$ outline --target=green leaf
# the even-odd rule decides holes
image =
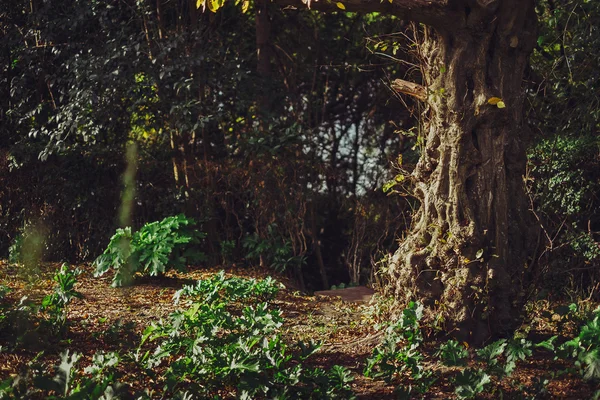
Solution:
[[[496,358],[502,354],[507,344],[505,339],[501,339],[496,341],[477,351],[477,353],[482,359],[488,363]]]
[[[522,339],[518,341],[512,341],[508,342],[506,349],[506,355],[508,361],[514,360],[515,361],[519,360],[523,361],[527,357],[532,356],[532,349],[531,351],[532,343],[526,339]]]
[[[597,348],[587,353],[582,357],[582,361],[586,364],[584,371],[584,379],[587,380],[597,379],[600,378],[600,349]]]
[[[390,192],[397,183],[394,178],[394,180],[391,180],[385,183],[382,188],[383,192],[386,193]]]
[[[558,336],[555,335],[548,339],[539,343],[535,344],[535,347],[543,348],[548,350],[550,351],[554,351],[555,349],[554,342],[557,338]]]
[[[345,5],[343,3],[339,2],[337,2],[336,5],[339,9],[344,10],[346,9]]]

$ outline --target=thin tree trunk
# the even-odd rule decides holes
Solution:
[[[266,83],[271,75],[271,50],[270,46],[271,24],[268,13],[268,0],[258,0],[255,2],[256,12],[256,35],[257,57],[257,72],[261,79]],[[263,90],[259,95],[258,102],[258,108],[261,113],[269,113],[271,104],[267,90]]]
[[[326,270],[323,259],[321,249],[321,244],[319,238],[317,223],[316,218],[316,213],[314,207],[314,205],[311,201],[310,205],[310,209],[311,231],[311,239],[313,246],[313,250],[315,254],[319,268],[319,272],[321,277],[321,282],[324,289],[325,290],[329,289],[329,283]]]

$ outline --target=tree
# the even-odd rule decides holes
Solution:
[[[339,10],[389,13],[423,24],[420,44],[423,61],[423,88],[411,83],[397,82],[397,86],[412,87],[411,93],[427,102],[424,125],[425,142],[419,163],[410,176],[420,205],[411,229],[392,258],[389,269],[394,293],[398,300],[419,299],[461,339],[480,342],[513,329],[524,299],[534,252],[539,240],[536,227],[531,217],[523,183],[526,161],[524,141],[530,133],[523,117],[524,90],[522,84],[525,69],[536,40],[537,22],[533,0],[399,0],[387,2],[350,0],[339,2],[312,1],[307,3],[308,8],[325,11]],[[276,4],[303,6],[295,0],[278,0]]]

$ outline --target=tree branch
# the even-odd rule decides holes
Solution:
[[[344,6],[343,11],[363,13],[378,12],[397,16],[403,19],[427,24],[435,28],[443,28],[457,21],[452,17],[456,13],[449,5],[449,0],[391,0],[343,0],[273,0],[274,3],[283,7],[290,7],[300,9],[308,9],[326,12],[342,11],[338,4],[339,2]]]
[[[422,101],[427,101],[427,91],[425,87],[421,85],[411,82],[400,79],[397,79],[392,82],[391,86],[395,91],[406,94],[410,95]]]

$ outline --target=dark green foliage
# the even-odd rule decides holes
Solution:
[[[536,133],[529,154],[530,164],[528,180],[532,202],[545,232],[540,239],[540,244],[546,244],[547,251],[541,246],[540,254],[545,256],[540,259],[543,268],[538,282],[555,295],[561,295],[570,277],[584,287],[597,280],[596,272],[600,261],[600,219],[599,182],[600,160],[599,156],[600,144],[598,133],[600,77],[597,72],[600,67],[597,57],[589,57],[600,49],[598,30],[600,19],[600,8],[598,2],[565,0],[553,1],[544,0],[537,3],[537,10],[540,17],[540,28],[537,46],[532,57],[530,78],[533,84],[529,91],[532,107],[529,116]]]
[[[294,268],[297,277],[316,264],[303,261],[311,255],[313,241],[323,243],[326,264],[343,271],[347,267],[342,257],[353,234],[353,219],[379,228],[368,232],[368,249],[356,254],[356,265],[370,273],[370,253],[393,246],[401,208],[392,200],[370,199],[366,202],[376,205],[369,215],[356,212],[355,202],[384,182],[389,159],[399,151],[401,139],[387,121],[404,124],[411,116],[390,93],[385,81],[406,69],[403,64],[382,61],[365,47],[364,32],[389,45],[389,55],[398,56],[406,39],[400,33],[406,24],[392,17],[353,15],[313,15],[272,11],[272,46],[277,49],[271,76],[265,79],[256,73],[255,22],[253,15],[242,13],[227,3],[216,16],[168,1],[157,10],[154,4],[142,1],[130,5],[101,2],[56,0],[31,7],[28,1],[18,0],[3,7],[0,77],[0,198],[0,236],[11,240],[0,242],[0,254],[5,254],[23,226],[39,223],[47,228],[45,259],[79,261],[96,256],[117,227],[126,144],[134,141],[140,149],[132,223],[134,227],[180,212],[206,221],[207,253],[212,264],[222,257],[220,246],[225,240],[233,250],[226,262],[237,263],[244,257],[241,239],[259,231],[259,240],[267,240],[268,225],[277,224],[277,240],[266,254],[270,266],[279,270]],[[308,233],[308,201],[315,201],[317,232],[323,231],[323,237],[311,237]],[[257,104],[257,98],[264,93],[271,104],[263,111]],[[343,232],[323,227],[335,227],[342,218]]]
[[[114,268],[113,286],[121,286],[130,282],[136,272],[153,276],[163,274],[170,269],[182,270],[189,263],[196,263],[205,259],[204,255],[198,248],[202,240],[206,235],[195,228],[196,222],[181,215],[167,217],[161,221],[146,224],[138,231],[132,234],[130,227],[119,229],[111,239],[107,248],[94,262],[96,276],[100,276]]]
[[[267,234],[264,238],[255,233],[250,235],[246,236],[242,242],[242,246],[246,251],[246,258],[251,261],[256,262],[263,261],[271,268],[279,272],[283,272],[291,268],[295,267],[299,268],[306,263],[306,257],[303,255],[295,255],[290,241],[278,235],[276,229],[276,225],[268,225]]]

